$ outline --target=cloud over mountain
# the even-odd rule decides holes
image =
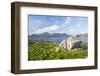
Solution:
[[[33,30],[33,34],[40,34],[46,32],[50,32],[55,31],[60,28],[56,25],[51,25],[53,26],[50,26],[38,29],[34,31]]]

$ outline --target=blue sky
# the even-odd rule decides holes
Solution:
[[[88,17],[84,17],[72,16],[50,16],[36,15],[29,15],[28,18],[28,22],[29,20],[28,24],[28,28],[29,32],[28,33],[29,35],[36,34],[40,34],[46,32],[48,32],[52,34],[53,33],[63,33],[75,35],[84,33],[88,33]]]

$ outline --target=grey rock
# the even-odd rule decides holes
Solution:
[[[82,42],[83,41],[78,40],[77,37],[73,36],[72,36],[70,37],[69,37],[61,42],[59,45],[59,49],[62,50],[67,49],[65,50],[69,50],[81,48],[81,46],[80,46]]]
[[[68,49],[67,48],[67,42],[68,41],[64,40],[59,44],[59,49],[62,50]]]

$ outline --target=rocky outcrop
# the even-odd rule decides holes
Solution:
[[[81,48],[81,45],[82,41],[80,41],[76,38],[78,37],[74,37],[72,36],[70,37],[69,37],[61,42],[59,45],[59,49],[62,50],[67,49],[65,50],[70,50],[74,49]]]
[[[67,49],[67,42],[68,41],[64,40],[59,44],[59,50],[63,50]]]

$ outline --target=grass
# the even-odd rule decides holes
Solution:
[[[48,60],[63,59],[74,59],[85,58],[89,55],[88,54],[87,50],[62,50],[56,51],[56,47],[58,47],[59,43],[53,42],[45,42],[39,41],[41,42],[37,41],[31,41],[33,42],[29,43],[28,48],[28,60]]]

